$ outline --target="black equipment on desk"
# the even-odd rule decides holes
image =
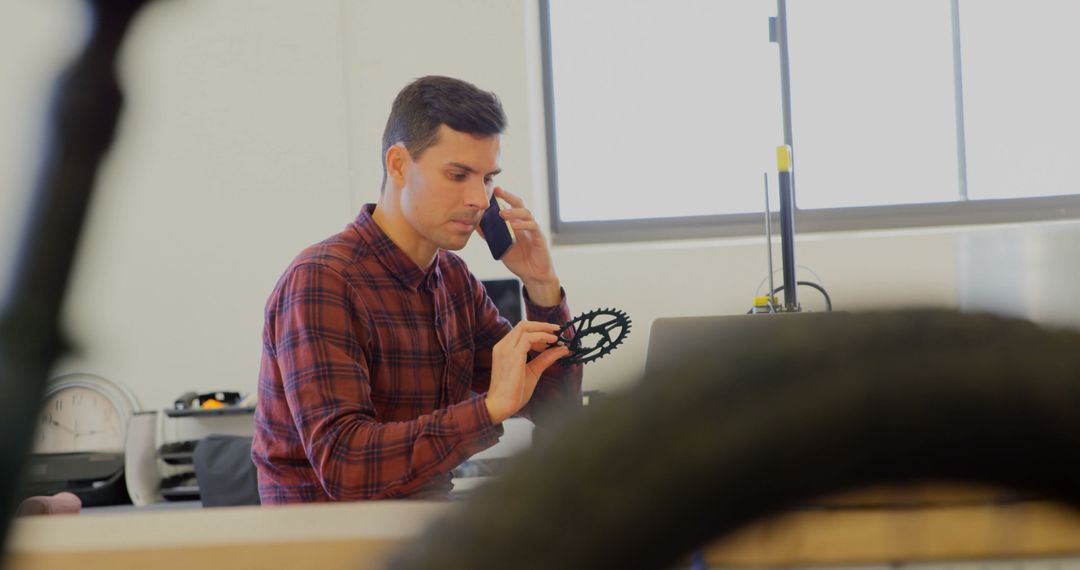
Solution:
[[[520,282],[514,278],[508,279],[483,280],[482,282],[489,296],[496,306],[501,316],[507,319],[513,327],[523,318],[523,302]]]
[[[39,495],[51,495],[64,491],[73,493],[79,497],[84,507],[123,504],[130,504],[124,476],[125,459],[123,452],[76,452],[71,453],[35,454],[29,456],[27,474],[20,492],[21,498]]]

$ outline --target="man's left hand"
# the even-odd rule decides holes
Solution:
[[[561,301],[561,285],[555,272],[546,238],[532,214],[525,206],[521,198],[497,186],[494,190],[496,196],[505,200],[512,207],[501,212],[502,218],[509,222],[516,236],[516,242],[504,255],[501,260],[509,270],[521,279],[533,302],[541,306],[555,306]]]

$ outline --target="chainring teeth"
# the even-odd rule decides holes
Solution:
[[[558,341],[554,344],[561,344],[569,347],[572,351],[570,355],[563,357],[562,361],[574,364],[584,364],[596,360],[605,356],[621,344],[629,334],[631,327],[631,320],[625,312],[615,309],[604,308],[585,312],[565,324],[557,333]],[[599,341],[589,346],[582,346],[582,340],[592,335],[601,336]],[[598,323],[595,321],[600,317],[611,317]],[[568,338],[566,332],[572,331],[573,336]],[[615,336],[609,333],[614,330],[619,331]]]

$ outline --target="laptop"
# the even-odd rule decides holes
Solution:
[[[778,313],[774,314],[734,315],[657,318],[651,326],[645,365],[645,379],[654,378],[658,372],[679,364],[690,355],[719,346],[745,335],[748,331],[775,330],[791,319],[821,318],[830,313]]]

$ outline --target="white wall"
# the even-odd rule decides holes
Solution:
[[[40,129],[44,116],[48,91],[60,66],[78,47],[83,30],[83,15],[77,1],[34,2],[30,0],[0,0],[0,53],[6,54],[0,60],[0,279],[0,288],[6,288],[9,268],[14,261],[15,245],[22,229],[22,222],[28,203],[29,190],[38,172],[41,146],[45,143]]]
[[[301,248],[335,232],[352,219],[361,203],[375,201],[381,176],[379,141],[392,98],[405,83],[420,75],[439,73],[463,77],[500,95],[511,122],[503,144],[501,185],[525,198],[540,219],[548,218],[536,0],[236,1],[187,0],[155,3],[138,19],[124,51],[122,70],[128,101],[118,143],[101,178],[66,313],[67,326],[81,351],[58,368],[95,372],[130,386],[146,407],[161,407],[186,389],[255,389],[263,303],[285,265]],[[575,312],[611,305],[629,312],[637,325],[628,344],[587,368],[585,388],[610,390],[629,385],[643,366],[649,323],[658,316],[744,313],[766,271],[760,238],[555,247],[556,263]],[[799,236],[798,261],[818,272],[840,309],[913,305],[957,306],[958,261],[972,255],[958,245],[973,229],[946,229]],[[17,211],[33,157],[22,143],[38,124],[21,113],[37,107],[49,74],[70,47],[65,37],[78,29],[78,4],[4,0],[0,47],[39,54],[33,59],[0,62],[5,89],[0,95],[0,174],[4,185],[0,262],[7,269]],[[507,275],[476,238],[463,253],[480,278]],[[657,188],[625,188],[628,199],[674,199]],[[815,304],[812,291],[803,300]]]
[[[57,368],[93,372],[129,386],[145,407],[160,408],[188,389],[255,389],[263,304],[282,269],[302,247],[339,230],[354,217],[350,193],[339,9],[338,2],[236,1],[187,0],[151,3],[135,23],[124,48],[121,69],[127,100],[118,140],[101,175],[66,308],[66,325],[79,351]],[[28,1],[14,4],[13,28],[36,17],[44,3]],[[21,168],[28,158],[4,153],[3,164]],[[43,64],[35,61],[24,66],[24,76]],[[56,40],[59,29],[46,36]]]

